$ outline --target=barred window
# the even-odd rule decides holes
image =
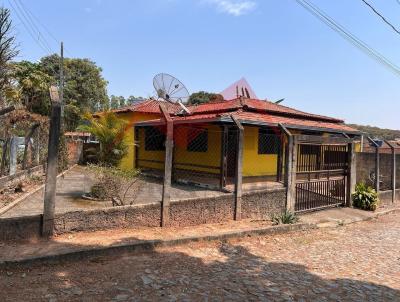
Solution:
[[[279,136],[272,130],[271,129],[259,128],[258,131],[258,154],[278,154],[280,150],[281,146],[281,141]]]
[[[161,151],[165,150],[165,142],[166,138],[165,134],[160,131],[159,129],[152,127],[146,127],[145,130],[145,150],[148,151]]]
[[[300,145],[300,154],[303,155],[316,155],[320,154],[321,151],[320,146],[316,145],[311,145],[304,144]]]
[[[208,148],[208,130],[206,129],[189,129],[188,132],[188,136],[187,151],[192,152],[207,152]]]

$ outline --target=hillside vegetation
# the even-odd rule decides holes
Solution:
[[[368,134],[370,137],[383,139],[392,140],[398,138],[400,138],[400,130],[387,129],[371,126],[360,125],[354,124],[348,124],[349,126],[357,129]]]

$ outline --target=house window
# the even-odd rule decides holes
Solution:
[[[207,152],[208,148],[208,130],[206,129],[189,129],[188,132],[188,136],[187,151],[192,152]]]
[[[311,145],[303,144],[305,145],[300,145],[300,154],[303,155],[316,155],[320,154],[321,151],[320,146],[316,145]]]
[[[281,141],[280,136],[276,134],[273,130],[269,129],[258,128],[258,154],[278,154],[280,150],[281,146]]]
[[[146,127],[145,130],[145,150],[148,151],[161,151],[165,150],[165,144],[166,136],[159,129],[152,127]]]

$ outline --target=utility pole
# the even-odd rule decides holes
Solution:
[[[64,89],[64,49],[63,42],[61,42],[61,49],[60,68],[60,81],[59,94],[61,105],[61,114],[62,121],[61,123],[63,129],[64,111],[64,105],[65,107],[63,95]]]
[[[48,237],[53,235],[54,231],[55,201],[56,196],[58,161],[59,141],[63,107],[63,45],[61,42],[60,78],[60,85],[59,89],[53,86],[50,89],[51,103],[51,116],[49,133],[48,152],[46,178],[44,201],[43,224],[42,231],[42,235]]]

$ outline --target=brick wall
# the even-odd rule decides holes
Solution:
[[[82,155],[83,149],[83,142],[79,140],[78,141],[68,140],[67,142],[68,160],[68,164],[71,165],[76,164],[82,160],[82,159],[83,153]]]

